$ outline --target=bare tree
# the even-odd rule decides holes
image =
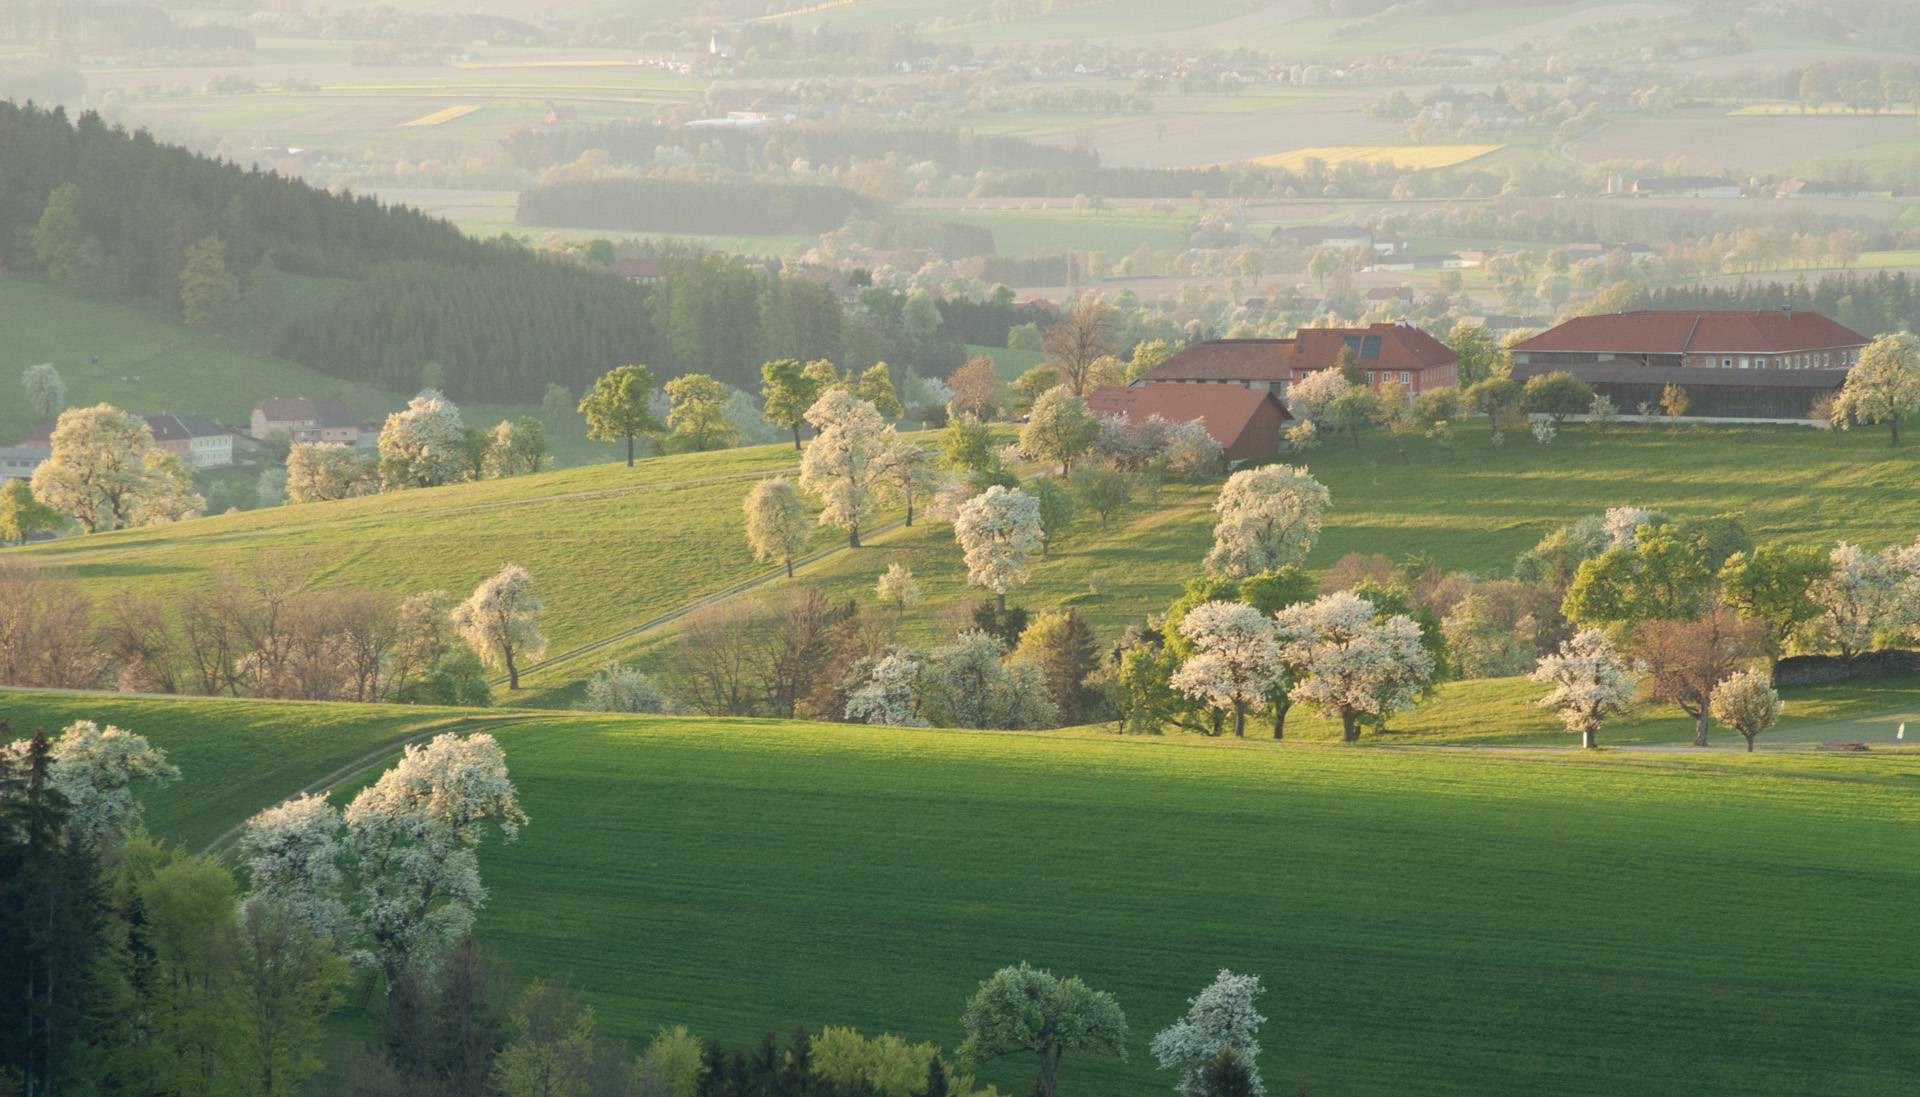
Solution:
[[[755,648],[761,644],[766,630],[765,614],[755,606],[727,601],[688,614],[680,642],[672,656],[669,671],[670,693],[704,715],[747,715],[754,711],[757,689]]]
[[[164,600],[150,596],[119,599],[111,606],[98,634],[98,645],[118,689],[125,691],[164,693],[179,693],[184,681],[181,646]]]
[[[1062,381],[1075,396],[1083,396],[1096,360],[1116,353],[1111,331],[1113,310],[1098,294],[1082,294],[1067,311],[1045,331],[1043,345],[1048,361],[1059,371]]]
[[[1695,746],[1707,746],[1711,697],[1715,686],[1763,652],[1764,625],[1743,619],[1730,609],[1719,607],[1694,620],[1655,620],[1642,623],[1636,633],[1636,650],[1649,676],[1650,691],[1657,699],[1674,704],[1695,720]]]

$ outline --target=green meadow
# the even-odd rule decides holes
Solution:
[[[1913,1092],[1920,1039],[1902,1020],[1920,1009],[1920,942],[1907,929],[1920,872],[1907,837],[1920,820],[1915,753],[1698,755],[1369,748],[1104,736],[885,729],[743,720],[554,716],[496,727],[532,824],[512,846],[491,841],[481,856],[490,897],[477,933],[525,978],[563,977],[593,1005],[606,1031],[635,1040],[673,1022],[737,1047],[765,1031],[837,1023],[956,1045],[961,1002],[994,967],[1025,958],[1115,992],[1133,1026],[1127,1061],[1068,1055],[1062,1079],[1068,1093],[1158,1093],[1171,1079],[1154,1068],[1145,1043],[1223,965],[1265,978],[1262,1066],[1270,1092],[1373,1095],[1893,1095]],[[20,727],[90,715],[136,728],[170,751],[187,780],[149,798],[155,832],[199,843],[281,796],[361,761],[371,746],[414,729],[390,709],[6,693],[0,703]],[[1025,1090],[1031,1068],[1009,1061],[983,1072],[1007,1093]],[[336,778],[340,796],[372,776]]]

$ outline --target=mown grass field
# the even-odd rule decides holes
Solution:
[[[1067,1094],[1161,1092],[1145,1043],[1220,966],[1262,974],[1268,986],[1262,1064],[1270,1092],[1291,1094],[1900,1095],[1920,1079],[1920,1036],[1899,1020],[1920,1009],[1920,939],[1906,930],[1920,873],[1906,837],[1920,819],[1920,754],[1696,756],[1372,749],[1093,736],[903,730],[748,721],[556,716],[497,729],[532,824],[513,846],[490,843],[481,856],[491,896],[478,935],[512,962],[517,978],[566,977],[613,1034],[637,1039],[670,1022],[738,1046],[764,1031],[837,1022],[955,1045],[959,1007],[980,977],[1017,959],[1076,973],[1117,995],[1133,1026],[1128,1062],[1069,1055],[1062,1078]],[[0,707],[50,722],[101,715],[151,735],[196,781],[223,786],[262,761],[329,769],[361,757],[349,730],[304,716],[310,705],[0,694]],[[249,786],[173,811],[155,797],[154,829],[217,834],[254,811],[266,790]],[[985,1072],[1007,1092],[1023,1091],[1031,1069],[1011,1062]],[[275,752],[235,749],[264,728],[277,735]]]

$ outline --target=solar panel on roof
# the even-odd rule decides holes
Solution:
[[[1381,343],[1381,337],[1377,335],[1367,335],[1362,340],[1359,357],[1364,360],[1372,360],[1379,358]]]

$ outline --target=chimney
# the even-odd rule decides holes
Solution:
[[[1792,316],[1792,307],[1789,303],[1781,307],[1781,313],[1784,319],[1791,320]]]

